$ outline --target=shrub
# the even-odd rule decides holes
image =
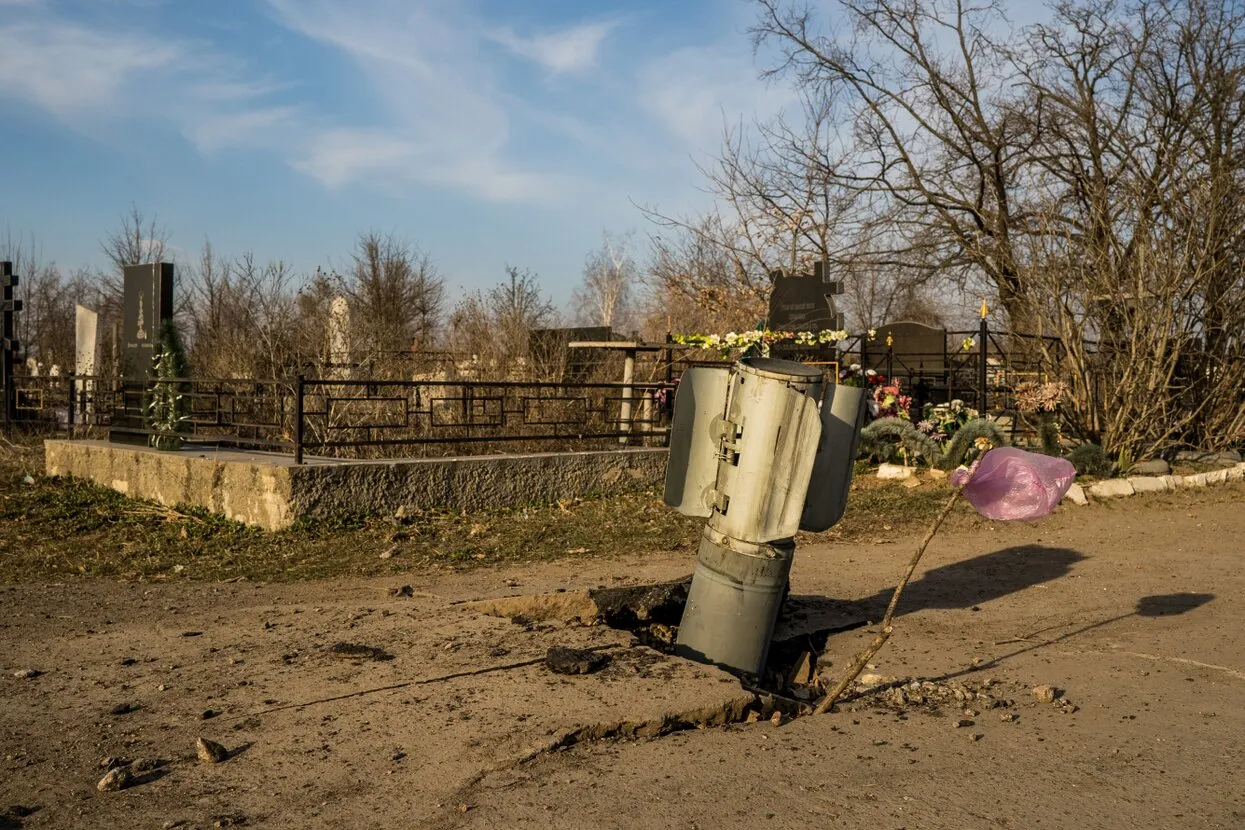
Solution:
[[[1106,477],[1111,476],[1113,465],[1100,445],[1090,443],[1083,443],[1072,449],[1067,458],[1073,465],[1079,475],[1098,477]]]

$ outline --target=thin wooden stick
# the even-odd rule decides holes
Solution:
[[[830,710],[877,652],[883,647],[893,632],[893,617],[904,589],[914,573],[922,556],[930,542],[961,496],[961,489],[957,488],[930,526],[911,559],[906,570],[893,593],[881,623],[881,630],[867,648],[860,652],[849,666],[845,675],[818,704],[813,712],[820,715]]]

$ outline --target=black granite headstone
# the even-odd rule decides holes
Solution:
[[[947,369],[946,340],[946,329],[936,328],[913,322],[898,322],[878,327],[869,349],[870,362],[873,368],[884,366],[887,360],[886,345],[889,337],[892,360],[897,374],[936,376]]]
[[[144,379],[150,374],[155,341],[159,334],[161,323],[171,318],[173,309],[173,279],[174,267],[170,262],[127,266],[123,270],[122,348],[120,357],[122,376],[127,379]]]
[[[819,263],[813,275],[788,275],[780,270],[772,272],[773,288],[770,299],[768,325],[771,330],[804,331],[838,330],[842,328],[843,316],[835,308],[833,297],[842,293],[842,283],[827,280],[824,267]]]
[[[833,297],[843,293],[842,282],[830,281],[823,262],[817,262],[814,274],[788,275],[780,269],[772,273],[773,287],[769,305],[768,328],[773,331],[818,332],[825,330],[842,330],[844,317],[835,307]],[[787,359],[818,362],[837,360],[837,344],[799,345],[792,343],[781,343],[771,350],[771,354]]]
[[[155,342],[159,335],[162,322],[171,318],[173,310],[173,283],[174,267],[170,262],[126,266],[123,270],[123,292],[121,338],[119,359],[122,377],[120,401],[112,416],[109,433],[110,441],[147,445],[149,440],[143,409],[152,368]]]

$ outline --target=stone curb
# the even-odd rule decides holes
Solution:
[[[1088,505],[1086,494],[1098,499],[1107,499],[1131,496],[1140,493],[1168,492],[1186,488],[1194,488],[1245,480],[1245,461],[1228,468],[1185,476],[1168,475],[1160,476],[1132,476],[1125,478],[1103,480],[1090,485],[1087,490],[1075,482],[1064,498],[1078,505]]]

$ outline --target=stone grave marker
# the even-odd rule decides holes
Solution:
[[[108,435],[111,441],[144,445],[148,443],[143,407],[152,367],[155,343],[162,323],[172,317],[174,267],[170,262],[126,266],[123,270],[123,292],[121,338],[119,361],[121,372],[122,404],[112,416]]]
[[[338,295],[332,299],[329,306],[328,335],[328,359],[329,365],[327,375],[332,378],[341,379],[349,379],[351,372],[351,318],[349,302],[346,297]]]
[[[834,297],[843,293],[843,283],[830,280],[824,262],[816,262],[813,274],[786,274],[781,268],[771,273],[773,284],[769,305],[768,328],[774,331],[803,331],[842,330],[844,317],[835,307]],[[837,360],[837,344],[800,345],[785,343],[774,346],[772,352],[775,356],[798,360],[826,362]]]
[[[897,322],[878,327],[869,350],[869,367],[880,370],[887,364],[887,342],[890,337],[894,373],[904,375],[941,376],[947,367],[946,344],[946,330],[912,322]]]
[[[98,355],[98,313],[81,305],[77,305],[75,311],[75,354],[74,371],[77,376],[88,378],[95,375]],[[90,379],[80,381],[76,391],[86,399],[86,408],[83,415],[89,418],[93,413],[92,401],[95,389],[95,381]]]
[[[837,311],[833,297],[843,293],[842,283],[829,280],[824,263],[817,262],[813,274],[787,274],[780,269],[770,273],[774,284],[770,299],[768,325],[771,330],[804,331],[819,331],[829,329],[841,329],[843,325],[843,315]]]
[[[120,360],[123,379],[132,380],[145,380],[151,372],[154,347],[162,321],[171,319],[173,310],[173,280],[174,266],[170,263],[147,264],[126,266],[123,272],[122,339]]]

